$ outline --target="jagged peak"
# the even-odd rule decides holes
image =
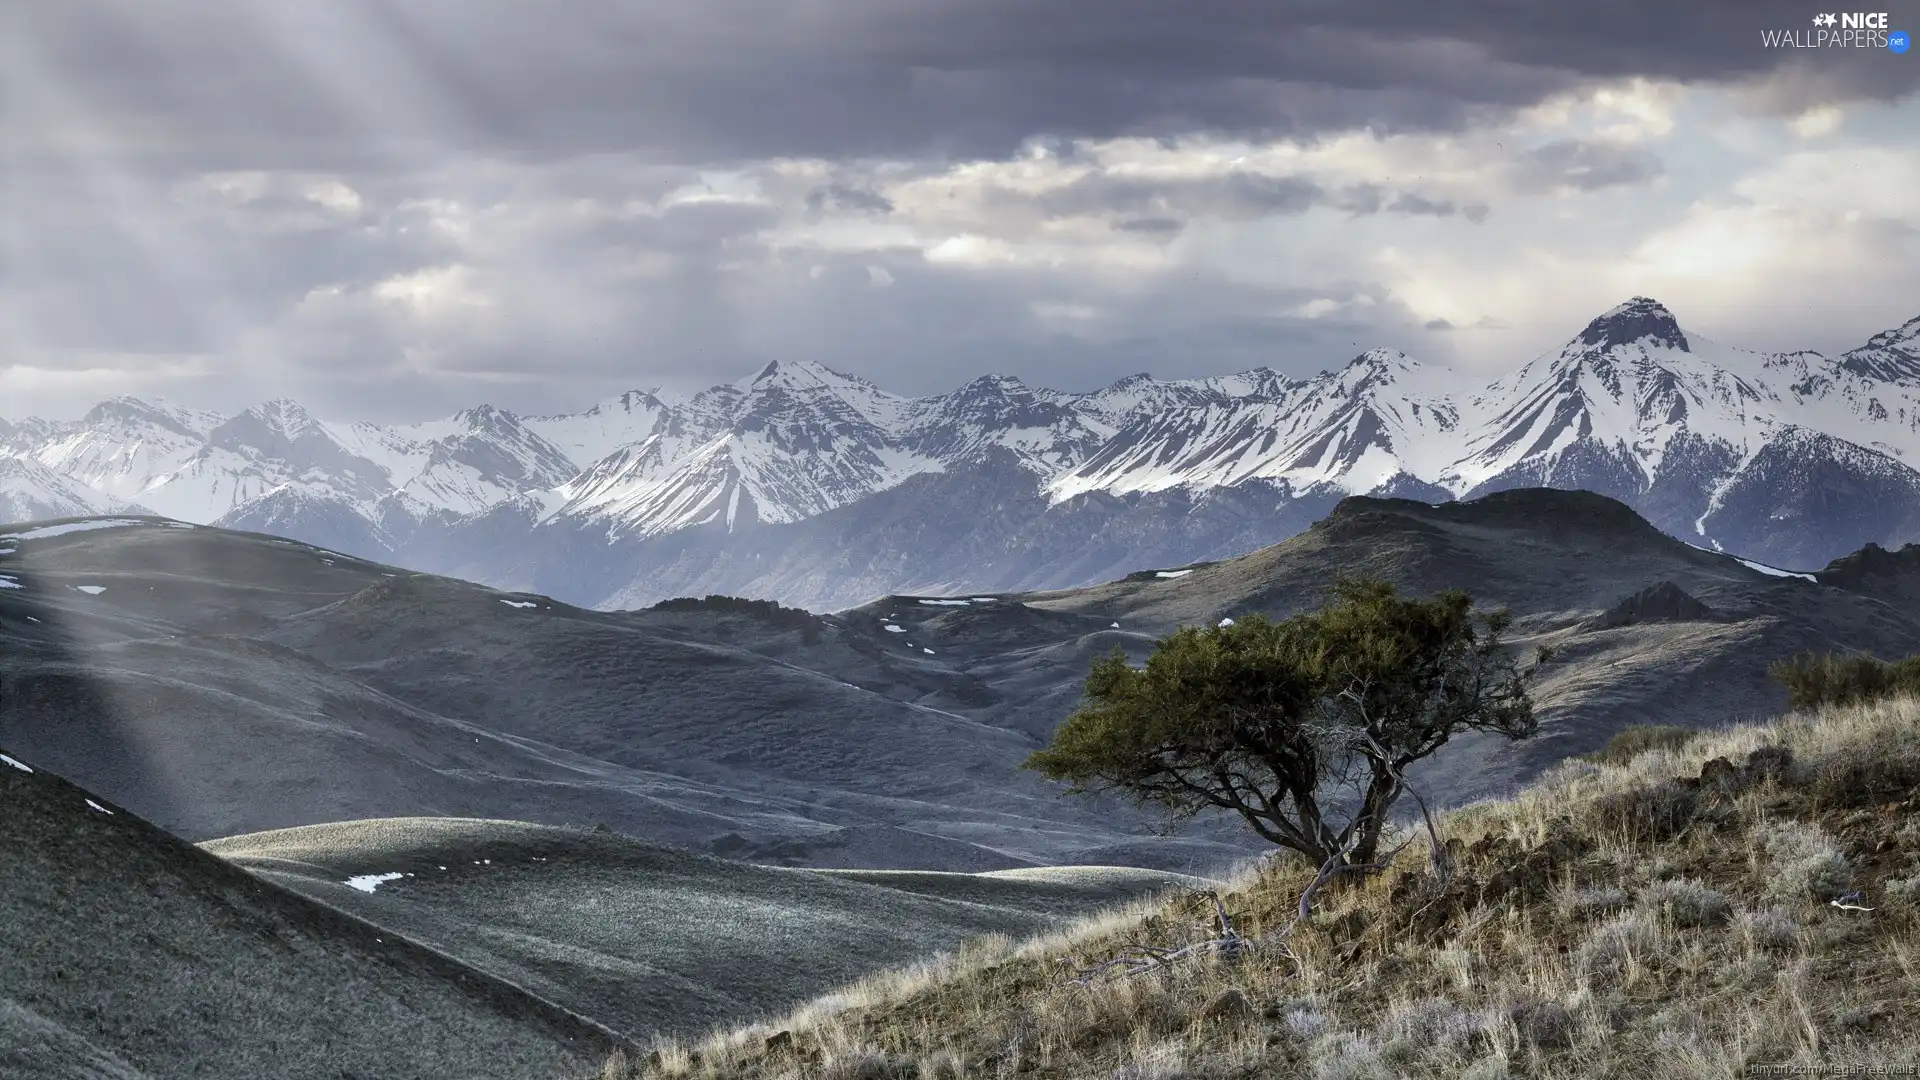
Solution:
[[[1920,382],[1920,317],[1916,317],[1899,327],[1876,334],[1863,347],[1849,351],[1838,360],[1839,368],[1858,376],[1888,382]]]
[[[252,406],[223,422],[218,430],[224,432],[249,429],[256,424],[290,439],[323,430],[323,425],[297,401],[283,397],[268,400]]]
[[[1688,341],[1670,310],[1652,297],[1636,296],[1593,319],[1583,330],[1576,340],[1579,345],[1601,348],[1630,344],[1647,340],[1682,351],[1691,351]]]
[[[864,388],[871,386],[864,380],[835,371],[815,361],[805,360],[773,360],[752,376],[734,385],[748,391],[771,388],[799,389],[859,387]]]
[[[519,426],[519,418],[516,414],[489,404],[483,404],[458,412],[452,419],[454,422],[466,425],[469,429],[494,429]]]
[[[160,421],[170,426],[178,427],[181,423],[181,410],[162,399],[145,399],[130,395],[116,395],[97,404],[85,414],[81,422],[91,425],[101,424],[111,419],[139,419]]]
[[[663,388],[657,385],[650,388],[629,390],[621,394],[610,403],[602,403],[617,405],[628,412],[636,408],[664,407],[666,403],[662,397]],[[602,407],[597,405],[596,410]]]
[[[1420,363],[1400,350],[1384,347],[1377,347],[1368,350],[1353,358],[1347,365],[1350,368],[1362,367],[1374,370],[1409,369],[1419,368]]]
[[[1012,391],[1016,392],[1028,389],[1025,383],[1016,376],[997,374],[986,374],[971,380],[959,388],[960,393],[989,390],[1005,392]]]
[[[1322,376],[1348,391],[1356,391],[1370,386],[1395,382],[1398,377],[1423,371],[1423,364],[1397,349],[1380,347],[1371,349],[1356,356],[1341,368]]]
[[[1867,348],[1877,348],[1900,349],[1904,351],[1912,351],[1912,347],[1920,347],[1920,316],[1916,316],[1900,326],[1874,335],[1867,343]]]

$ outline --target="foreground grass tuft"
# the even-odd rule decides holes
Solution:
[[[1385,872],[1321,892],[1315,914],[1286,939],[1231,961],[1204,954],[1147,975],[1075,985],[1072,971],[1136,943],[1175,945],[1214,936],[1207,910],[1185,897],[1144,903],[1038,941],[989,940],[914,968],[874,977],[772,1022],[656,1046],[646,1058],[609,1064],[609,1080],[856,1080],[992,1077],[1215,1080],[1281,1075],[1345,1080],[1744,1076],[1753,1065],[1920,1064],[1920,874],[1920,704],[1900,698],[1789,717],[1775,724],[1656,740],[1601,761],[1568,762],[1517,798],[1456,809],[1439,823],[1457,864],[1451,880],[1433,876],[1421,842],[1408,846]],[[1221,890],[1235,928],[1255,937],[1286,927],[1312,868],[1279,858],[1247,869]]]

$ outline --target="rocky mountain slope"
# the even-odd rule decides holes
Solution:
[[[1580,488],[1620,498],[1672,536],[1777,564],[1812,568],[1870,542],[1897,547],[1920,533],[1920,317],[1839,356],[1758,353],[1714,343],[1684,329],[1658,301],[1637,297],[1597,317],[1561,347],[1490,383],[1383,348],[1365,352],[1341,369],[1300,381],[1263,369],[1211,379],[1159,381],[1141,374],[1084,395],[1029,387],[1008,376],[981,376],[942,396],[906,399],[813,362],[777,362],[744,379],[684,397],[638,390],[574,415],[522,417],[485,405],[442,421],[395,426],[320,421],[293,401],[273,401],[230,417],[126,398],[104,403],[76,422],[22,421],[0,427],[7,506],[16,518],[143,507],[182,520],[278,533],[367,557],[605,608],[709,591],[755,595],[821,610],[854,605],[886,591],[1079,586],[1128,568],[1225,556],[1286,538],[1350,493],[1444,501],[1518,487]]]

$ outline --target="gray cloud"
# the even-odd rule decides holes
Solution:
[[[1113,229],[1124,232],[1153,235],[1172,235],[1181,232],[1186,224],[1177,218],[1155,217],[1147,217],[1115,221],[1112,225]]]
[[[1380,184],[1362,183],[1331,191],[1308,177],[1273,176],[1238,169],[1221,176],[1196,179],[1147,180],[1107,171],[1094,172],[1036,197],[1003,189],[993,193],[992,202],[1010,210],[1033,204],[1049,217],[1119,215],[1113,227],[1124,232],[1161,233],[1178,231],[1185,219],[1202,216],[1240,222],[1302,213],[1317,207],[1330,207],[1363,216],[1382,212],[1445,217],[1459,212],[1451,200],[1433,200],[1413,192],[1396,193]]]
[[[10,97],[31,115],[56,119],[84,111],[90,131],[124,155],[209,166],[366,167],[449,150],[540,157],[622,150],[680,163],[779,156],[998,156],[1034,135],[1303,134],[1367,125],[1383,131],[1459,127],[1481,110],[1519,107],[1591,79],[1640,74],[1698,81],[1751,79],[1801,69],[1790,51],[1757,48],[1758,29],[1803,24],[1805,5],[1784,0],[1588,5],[1439,5],[1413,0],[1155,3],[1109,0],[831,0],[790,6],[731,0],[632,5],[603,0],[339,0],[323,5],[300,0],[66,0],[37,7],[7,64]],[[1795,82],[1797,97],[1894,96],[1920,81],[1915,65],[1850,64]],[[73,134],[59,125],[12,125],[17,149],[50,152],[49,140]]]
[[[554,410],[656,379],[706,381],[779,357],[809,355],[909,392],[941,389],[988,366],[1071,387],[1146,368],[1169,375],[1266,363],[1304,374],[1376,343],[1419,349],[1433,320],[1365,281],[1298,290],[1246,283],[1218,263],[1158,271],[1136,265],[954,266],[897,248],[893,179],[936,174],[950,160],[1004,157],[1035,140],[1072,165],[1084,138],[1299,137],[1457,130],[1593,81],[1635,74],[1741,85],[1755,108],[1792,112],[1820,102],[1911,93],[1920,67],[1864,57],[1799,57],[1757,48],[1757,29],[1802,25],[1798,1],[1549,5],[1217,0],[808,0],[671,0],[642,4],[597,0],[63,0],[36,5],[0,46],[0,152],[7,186],[0,204],[0,323],[14,335],[9,363],[141,370],[166,358],[216,356],[209,395],[301,394],[341,415],[415,416],[484,400]],[[1006,189],[987,199],[988,222],[924,212],[954,232],[1031,239],[1036,219],[1090,218],[1104,245],[1163,254],[1211,244],[1200,218],[1242,223],[1320,210],[1417,216],[1408,233],[1485,223],[1490,210],[1462,192],[1240,172],[1203,180],[1161,180],[1104,170],[1040,196]],[[1632,146],[1564,140],[1518,159],[1520,191],[1582,190],[1650,181],[1662,162]],[[701,180],[703,166],[738,166],[758,179],[770,202],[662,199]],[[846,253],[797,247],[778,228],[802,219],[837,229]],[[454,296],[416,304],[393,295],[392,285],[442,274]],[[1350,305],[1317,319],[1291,314],[1315,299]],[[344,181],[355,199],[316,194],[305,181]],[[215,170],[249,170],[224,191],[201,181]],[[792,155],[828,162],[782,174],[776,159]],[[1070,221],[1062,245],[1093,242]],[[876,290],[868,265],[893,277]]]
[[[809,192],[806,198],[806,204],[811,211],[820,212],[830,209],[835,210],[886,214],[894,209],[894,203],[885,196],[873,191],[845,184],[835,183]]]
[[[1646,183],[1662,174],[1663,166],[1658,156],[1640,147],[1606,142],[1568,139],[1551,142],[1527,152],[1516,161],[1519,186],[1528,190],[1572,189],[1586,191],[1615,186]]]
[[[1033,201],[1047,216],[1066,217],[1104,214],[1155,217],[1204,215],[1243,221],[1278,214],[1297,214],[1324,202],[1327,195],[1317,183],[1301,177],[1277,177],[1237,170],[1214,179],[1152,181],[1100,170],[1034,198],[1018,192],[998,192],[999,202],[1017,204]]]

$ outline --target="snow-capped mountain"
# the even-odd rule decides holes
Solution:
[[[1306,380],[1264,369],[1188,381],[1132,376],[1090,393],[1066,393],[987,374],[937,397],[905,398],[812,361],[784,361],[689,397],[635,390],[576,414],[523,418],[487,405],[412,426],[321,421],[292,401],[272,401],[229,417],[124,397],[103,403],[77,422],[24,419],[0,426],[11,516],[62,508],[124,513],[129,503],[184,520],[286,534],[328,546],[589,603],[634,603],[689,591],[741,592],[818,605],[848,600],[847,588],[1066,586],[1133,565],[1173,565],[1283,538],[1349,493],[1439,501],[1525,486],[1584,488],[1620,499],[1687,541],[1789,566],[1812,566],[1869,542],[1896,547],[1920,532],[1920,317],[1841,355],[1748,352],[1688,333],[1659,302],[1638,296],[1595,318],[1562,346],[1489,383],[1382,348]]]
[[[1195,393],[1183,407],[1157,402],[1080,466],[1053,479],[1048,490],[1057,502],[1098,490],[1118,494],[1186,487],[1231,486],[1253,480],[1270,480],[1297,491],[1326,487],[1351,494],[1372,492],[1402,481],[1424,462],[1446,460],[1459,423],[1458,409],[1446,395],[1459,379],[1444,368],[1424,366],[1396,350],[1376,349],[1357,357],[1344,368],[1304,382],[1247,378],[1244,395]]]
[[[49,518],[148,513],[146,509],[92,489],[33,460],[22,458],[0,458],[0,521],[25,521]]]

